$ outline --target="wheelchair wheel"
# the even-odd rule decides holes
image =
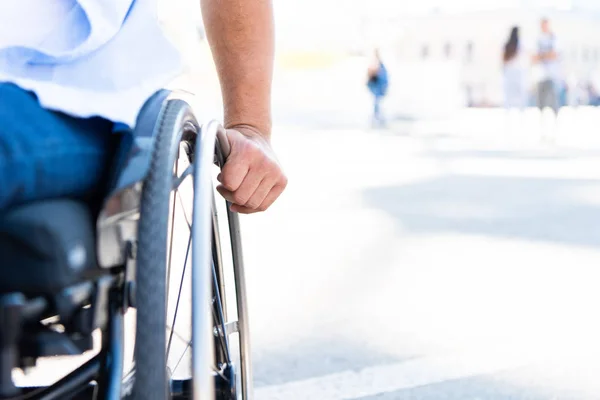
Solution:
[[[137,317],[135,348],[135,381],[133,393],[136,400],[190,399],[251,399],[251,384],[250,355],[242,258],[237,215],[227,210],[227,227],[230,233],[231,257],[223,255],[212,175],[214,167],[217,131],[221,128],[215,123],[208,124],[201,132],[188,103],[180,99],[168,99],[159,118],[149,173],[144,183],[139,218],[135,286]],[[226,261],[232,259],[233,274],[227,274]],[[230,296],[235,296],[235,309],[228,308]],[[217,163],[222,165],[223,159],[217,150]],[[236,313],[237,319],[228,318]],[[238,338],[233,343],[230,336]]]

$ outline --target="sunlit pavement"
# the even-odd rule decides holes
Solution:
[[[498,111],[433,122],[395,122],[386,130],[368,130],[368,119],[361,100],[342,96],[326,110],[309,106],[301,99],[297,109],[290,108],[275,130],[275,146],[291,180],[287,192],[268,214],[243,218],[250,297],[257,399],[600,399],[600,324],[597,316],[600,310],[600,152],[589,127],[574,119],[559,136],[545,137],[536,124],[516,122]]]
[[[365,398],[389,391],[388,399],[593,398],[600,396],[600,382],[595,378],[600,354],[598,311],[600,307],[600,225],[600,152],[567,150],[544,145],[522,149],[490,145],[489,141],[444,136],[422,136],[390,131],[365,131],[358,130],[282,132],[276,147],[289,173],[290,189],[270,213],[243,219],[250,288],[258,399],[328,399]]]

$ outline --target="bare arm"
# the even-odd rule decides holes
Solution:
[[[223,197],[232,203],[231,210],[243,213],[252,213],[267,210],[287,186],[287,179],[272,149],[270,140],[271,130],[271,92],[273,68],[274,42],[273,10],[271,0],[201,0],[205,28],[215,62],[221,85],[227,138],[231,147],[231,151],[217,179],[222,183],[216,187]]]
[[[557,59],[558,58],[557,53],[553,50],[550,51],[541,53],[541,59],[544,61],[552,61]]]
[[[245,126],[252,128],[268,140],[271,132],[271,85],[273,69],[274,41],[273,13],[271,0],[201,0],[202,12],[208,40],[210,44],[221,84],[226,128]]]
[[[540,52],[533,57],[533,62],[536,63],[547,61],[552,61],[557,59],[558,57],[557,53],[553,50],[549,50],[551,51],[544,52]]]

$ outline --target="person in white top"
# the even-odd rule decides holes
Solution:
[[[537,44],[537,51],[533,59],[539,72],[537,89],[538,107],[541,109],[548,107],[557,112],[559,107],[558,90],[558,86],[560,82],[560,76],[559,51],[556,36],[551,29],[549,20],[544,17],[541,21],[541,34],[538,39]]]
[[[504,104],[506,108],[515,108],[522,109],[527,106],[529,95],[527,73],[528,69],[528,65],[519,35],[519,27],[512,27],[508,41],[504,46],[503,57],[503,77],[504,99]]]
[[[148,97],[168,83],[180,70],[179,55],[160,30],[156,16],[157,0],[20,0],[0,2],[0,172],[0,210],[25,202],[57,197],[93,197],[102,185],[117,142],[130,132],[137,114]],[[222,88],[225,125],[232,150],[220,176],[219,192],[233,204],[234,211],[249,213],[266,210],[278,197],[287,185],[287,180],[271,147],[271,86],[274,51],[272,0],[200,0],[208,40],[211,46]]]

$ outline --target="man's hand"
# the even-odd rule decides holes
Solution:
[[[255,129],[249,126],[237,126],[227,130],[227,138],[231,147],[231,151],[223,168],[217,179],[221,183],[217,188],[220,194],[227,200],[232,203],[232,211],[248,214],[266,210],[279,196],[287,185],[287,179],[282,170],[268,140]]]

